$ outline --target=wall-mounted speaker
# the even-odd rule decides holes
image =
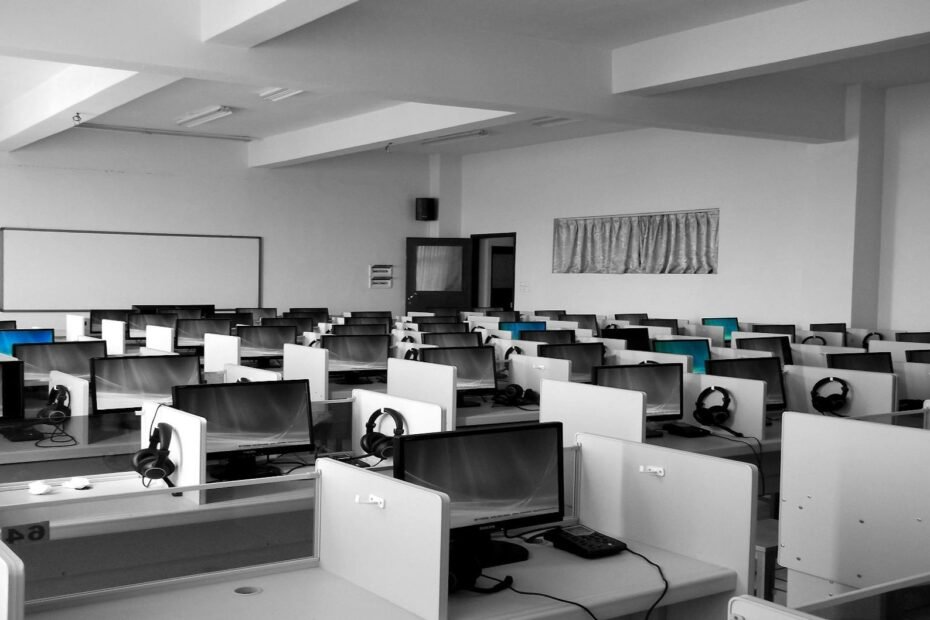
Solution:
[[[421,221],[434,221],[438,219],[438,199],[434,198],[423,197],[423,198],[415,198],[415,212],[416,220]]]

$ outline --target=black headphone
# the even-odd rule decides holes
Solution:
[[[801,344],[805,344],[814,339],[820,340],[821,345],[825,346],[827,343],[825,339],[821,336],[817,335],[809,335],[802,340]]]
[[[493,335],[488,335],[485,340],[484,344],[488,344],[494,339],[498,338],[498,336],[491,334]]]
[[[56,385],[50,390],[46,405],[37,414],[38,419],[54,424],[60,423],[71,416],[70,401],[70,391],[66,386],[60,385]]]
[[[311,341],[308,345],[310,347],[315,347],[320,348],[321,346],[321,340],[322,339],[318,338],[316,339]]]
[[[523,350],[519,347],[514,345],[509,347],[506,351],[504,357],[504,361],[508,360],[512,354],[523,354]]]
[[[862,348],[866,348],[869,341],[874,338],[878,340],[883,340],[883,336],[878,332],[870,332],[862,339]]]
[[[168,477],[176,471],[176,466],[169,458],[172,433],[171,426],[165,423],[159,423],[151,433],[148,447],[135,453],[132,458],[133,469],[143,477],[143,484],[147,485],[149,480],[164,480],[169,487],[174,486]]]
[[[408,335],[405,336],[400,339],[400,342],[410,343],[414,343],[417,341],[412,336]]]
[[[404,355],[404,359],[409,360],[419,360],[419,349],[415,348],[408,348]]]
[[[720,426],[729,420],[730,416],[729,408],[731,401],[731,396],[728,390],[724,388],[716,386],[710,386],[700,393],[696,402],[693,414],[694,419],[705,426]],[[705,400],[715,393],[720,393],[723,399],[722,404],[709,406],[706,405]]]
[[[828,414],[839,415],[837,412],[846,404],[849,391],[849,384],[843,379],[836,377],[824,377],[815,383],[812,389],[811,394],[812,404],[816,411],[822,414]],[[838,383],[842,391],[838,393],[832,393],[825,396],[820,393],[821,389],[831,383]]]
[[[401,436],[405,433],[403,418],[399,412],[390,408],[383,407],[371,414],[365,426],[366,432],[361,438],[359,447],[368,455],[383,459],[392,458],[394,449],[393,439]],[[374,430],[378,419],[384,415],[388,415],[393,418],[395,426],[392,438]]]

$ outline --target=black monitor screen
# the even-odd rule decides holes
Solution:
[[[286,452],[311,450],[313,444],[310,400],[308,382],[304,380],[287,380],[238,383],[210,384],[176,387],[173,391],[173,407],[206,418],[206,443],[208,458],[218,458],[242,451],[263,454],[276,454]]]
[[[521,340],[537,342],[548,344],[571,344],[575,342],[575,332],[572,330],[527,330],[519,332],[517,339]]]
[[[285,315],[289,313],[323,313],[328,315],[329,309],[328,307],[291,307],[288,311],[284,313]]]
[[[565,314],[558,320],[566,321],[577,322],[580,329],[588,329],[592,330],[594,336],[599,335],[599,328],[596,314]]]
[[[836,332],[840,333],[844,333],[847,331],[847,327],[845,323],[811,323],[809,326],[810,331]]]
[[[90,361],[93,357],[106,357],[106,343],[102,341],[74,341],[66,342],[38,344],[34,343],[21,343],[13,345],[13,356],[24,362],[24,385],[34,385],[48,383],[50,371],[55,370],[88,380],[90,379]]]
[[[146,327],[150,325],[162,327],[176,328],[176,324],[178,319],[178,315],[173,313],[133,313],[129,315],[129,337],[134,338],[144,338],[146,335]]]
[[[640,319],[639,325],[643,326],[666,327],[670,329],[672,335],[679,335],[679,328],[677,319],[648,318]]]
[[[112,309],[108,310],[98,309],[91,309],[89,319],[89,334],[97,334],[101,333],[101,321],[105,319],[110,320],[121,321],[127,324],[130,312],[129,310],[120,310]]]
[[[498,325],[498,329],[504,331],[509,331],[511,334],[513,339],[520,339],[523,331],[537,331],[546,330],[546,323],[541,321],[525,321],[521,322],[517,321],[513,322],[507,321],[501,321]]]
[[[100,413],[128,411],[141,409],[144,401],[171,402],[172,388],[179,385],[197,385],[201,380],[199,355],[165,355],[156,356],[95,358],[91,360],[91,380],[90,391],[93,412]]]
[[[564,359],[571,361],[570,380],[576,382],[591,383],[593,369],[604,364],[605,352],[603,344],[596,342],[594,343],[552,344],[542,344],[537,347],[537,356],[542,357]]]
[[[405,435],[397,439],[393,477],[448,494],[450,501],[450,518],[453,536],[467,534],[467,530],[478,531],[528,526],[562,520],[564,510],[564,497],[561,423],[549,423],[462,430],[448,432]]]
[[[231,322],[226,319],[179,319],[176,326],[176,336],[177,346],[183,347],[200,346],[204,345],[204,334],[209,333],[224,335],[230,335],[231,331]]]
[[[663,340],[658,339],[654,341],[654,347],[656,352],[682,355],[687,355],[692,357],[692,372],[698,374],[705,374],[705,363],[711,356],[708,340],[702,339]]]
[[[282,317],[286,318],[307,319],[311,320],[311,329],[304,329],[301,331],[312,331],[314,327],[320,323],[328,323],[330,318],[328,312],[329,311],[322,310],[317,312],[303,311],[291,311],[283,313]]]
[[[4,420],[22,419],[25,415],[23,381],[24,365],[21,360],[13,359],[6,359],[0,362],[0,416]]]
[[[649,337],[648,329],[644,327],[634,327],[632,328],[605,328],[602,332],[602,337],[609,339],[618,339],[626,341],[626,348],[630,350],[648,351],[652,351],[651,341]]]
[[[708,317],[706,318],[702,318],[702,324],[706,326],[718,326],[723,327],[724,333],[724,342],[730,342],[732,331],[739,331],[738,319],[735,317]]]
[[[895,334],[896,341],[903,342],[926,343],[930,343],[930,332],[899,332]]]
[[[778,357],[760,357],[752,358],[712,359],[707,361],[706,366],[707,374],[736,378],[766,381],[766,394],[765,398],[767,409],[785,409],[786,403],[782,366]]]
[[[596,385],[611,387],[642,392],[646,393],[646,417],[648,421],[657,421],[681,419],[683,415],[683,366],[679,364],[638,364],[634,365],[601,366],[594,369],[594,381]]]
[[[283,355],[284,344],[297,344],[297,332],[295,326],[240,326],[237,330],[237,335],[240,339],[241,354],[244,358],[253,355]]]
[[[909,350],[905,351],[906,361],[920,363],[930,363],[930,349],[921,349],[919,350]]]
[[[455,366],[457,370],[456,389],[460,392],[479,394],[492,394],[496,392],[495,352],[493,346],[486,346],[472,347],[463,347],[420,348],[420,360],[424,362]]]
[[[216,312],[211,314],[209,318],[217,318],[229,320],[233,326],[252,326],[252,315],[248,313],[218,312]]]
[[[261,326],[292,326],[296,328],[298,335],[308,332],[313,332],[318,322],[314,318],[308,317],[278,317],[274,318],[266,318],[262,319]]]
[[[12,350],[14,345],[22,343],[49,343],[54,342],[54,331],[51,329],[24,329],[0,330],[0,353],[7,355],[12,355]]]
[[[388,332],[393,327],[394,323],[392,319],[388,317],[357,317],[354,316],[350,317],[343,317],[343,325],[381,325],[385,327]]]
[[[483,342],[480,334],[476,332],[448,332],[444,333],[438,332],[426,332],[421,335],[422,344],[433,345],[439,347],[474,347],[481,346]]]
[[[180,319],[198,319],[206,317],[206,310],[199,308],[188,308],[166,307],[164,308],[158,307],[155,312],[161,314],[174,314]]]
[[[533,312],[533,316],[540,316],[549,318],[555,320],[560,320],[563,315],[567,312],[563,310],[537,310]]]
[[[873,352],[865,353],[826,354],[826,363],[828,368],[854,370],[887,373],[893,373],[894,371],[891,354],[888,352]]]
[[[337,335],[361,335],[384,334],[388,334],[389,331],[387,325],[380,323],[375,324],[334,324],[331,329],[331,333]]]
[[[277,317],[277,308],[263,308],[255,307],[253,308],[236,308],[235,311],[238,314],[250,314],[252,317],[251,325],[262,325],[262,319],[269,318],[273,318]]]
[[[790,338],[790,342],[794,342],[796,337],[796,329],[795,325],[787,324],[755,324],[751,325],[751,332],[774,334],[782,334],[786,335]]]
[[[383,318],[392,319],[393,315],[391,311],[350,311],[350,317],[355,318]]]
[[[329,371],[334,372],[341,372],[348,371],[358,373],[383,374],[386,369],[392,339],[391,335],[322,335],[321,340],[321,346],[329,350]]]
[[[738,338],[736,341],[736,348],[741,349],[760,351],[769,353],[778,358],[783,366],[792,364],[793,360],[789,336],[767,336],[765,337],[756,337]]]
[[[520,313],[515,311],[487,311],[486,316],[499,318],[501,322],[516,322],[520,321]]]
[[[628,321],[630,325],[639,325],[643,319],[647,319],[648,317],[647,313],[618,313],[614,314],[614,320],[623,320]]]
[[[453,322],[455,321],[450,321],[450,317],[446,316],[412,316],[410,318],[413,323],[420,325],[432,324],[437,323],[446,323]]]
[[[469,332],[468,325],[464,323],[432,323],[419,326],[419,331],[424,333],[427,332],[448,333],[453,332]]]
[[[17,329],[16,320],[0,320],[0,330],[6,330]]]

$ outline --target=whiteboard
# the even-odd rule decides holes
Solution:
[[[166,305],[195,304],[213,304],[218,308],[257,307],[261,305],[262,237],[253,237],[11,228],[1,228],[0,233],[2,248],[2,299],[0,305],[3,311],[82,310],[105,308],[129,308],[135,304]]]

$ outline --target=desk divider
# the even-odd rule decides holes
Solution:
[[[599,342],[603,344],[605,348],[605,365],[611,365],[619,364],[619,358],[620,352],[627,350],[627,340],[596,337],[591,337],[577,337],[576,340],[583,343],[590,342]]]
[[[0,618],[7,620],[23,620],[24,616],[25,596],[25,578],[23,561],[6,545],[0,541]]]
[[[847,346],[862,346],[862,341],[869,333],[879,333],[882,337],[881,341],[890,342],[895,342],[895,330],[860,328],[849,328],[847,331]],[[870,342],[875,342],[877,341],[874,337]]]
[[[561,422],[563,426],[563,442],[566,447],[575,445],[575,434],[584,432],[632,441],[641,442],[645,440],[645,393],[615,388],[546,379],[542,381],[539,422]]]
[[[724,327],[715,325],[705,325],[693,323],[688,323],[679,329],[685,335],[693,337],[705,338],[709,338],[711,342],[711,346],[718,347],[725,347],[724,334]]]
[[[890,352],[893,361],[906,361],[906,350],[919,350],[930,349],[930,344],[926,343],[908,342],[902,342],[887,340],[873,340],[868,341],[868,352]]]
[[[279,372],[270,370],[234,364],[226,364],[224,368],[224,383],[234,383],[239,382],[241,378],[251,382],[278,381],[282,380],[282,376]]]
[[[426,620],[446,620],[448,597],[447,589],[450,517],[448,495],[323,457],[316,462],[316,469],[320,474],[318,493],[319,534],[317,538],[321,568],[347,580]],[[383,504],[369,503],[380,500]]]
[[[619,360],[619,364],[629,365],[630,364],[638,364],[645,361],[653,361],[659,363],[674,363],[683,364],[683,371],[691,373],[693,361],[691,356],[665,353],[652,352],[633,350],[622,350],[617,356]]]
[[[89,381],[85,379],[54,370],[49,373],[49,392],[55,386],[62,386],[68,389],[70,401],[69,405],[72,417],[85,417],[89,415],[90,408],[89,387]]]
[[[106,319],[101,319],[101,337],[107,344],[107,356],[125,354],[125,349],[126,323],[122,321],[117,321]]]
[[[176,486],[193,486],[206,484],[206,419],[153,401],[148,401],[143,404],[141,422],[140,445],[143,450],[149,447],[151,431],[160,423],[168,424],[172,429],[172,437],[169,448],[169,458],[176,466],[176,472],[170,477]],[[203,494],[200,490],[183,492],[183,500],[196,505],[203,504]]]
[[[145,347],[140,347],[138,350],[138,354],[141,356],[157,356],[174,355],[178,355],[178,353],[172,351],[160,350],[155,348]]]
[[[554,358],[545,358],[516,354],[512,354],[510,358],[510,370],[506,383],[515,384],[526,390],[532,390],[540,395],[542,380],[552,380],[560,382],[569,382],[571,361]]]
[[[873,414],[890,412],[897,410],[897,378],[894,374],[841,369],[832,369],[793,365],[785,365],[784,370],[784,379],[787,405],[786,410],[819,414],[812,405],[811,392],[816,383],[826,377],[837,377],[849,383],[847,403],[838,413],[843,416],[856,417]],[[824,388],[824,394],[839,392],[839,386],[834,385]]]
[[[319,333],[312,331],[305,331],[300,334],[298,338],[301,345],[306,346],[310,346],[311,343],[319,338]]]
[[[168,327],[151,325],[147,325],[145,331],[145,346],[150,348],[168,352],[174,352],[175,348],[175,329]]]
[[[85,318],[81,315],[66,314],[65,318],[66,332],[66,341],[76,341],[86,335],[85,326]]]
[[[789,569],[788,605],[793,607],[834,594],[841,588],[861,588],[926,572],[930,548],[930,496],[926,491],[926,475],[930,468],[930,433],[920,429],[788,412],[782,417],[781,501],[778,562]],[[793,591],[792,582],[795,572],[807,576],[804,592]],[[820,593],[813,585],[814,580],[820,580]]]
[[[804,344],[791,344],[792,357],[794,361],[795,365],[812,366],[826,368],[826,354],[864,353],[866,349],[851,347]]]
[[[894,373],[898,376],[898,395],[900,399],[918,399],[923,400],[930,399],[930,364],[893,360]]]
[[[443,431],[447,429],[442,407],[434,403],[419,401],[364,389],[352,389],[352,449],[354,453],[361,454],[360,443],[362,437],[366,432],[366,424],[374,412],[387,407],[400,413],[403,420],[403,434],[408,435]],[[377,419],[374,430],[390,437],[394,435],[395,423],[390,415],[384,414]]]
[[[328,400],[329,381],[328,376],[328,357],[329,353],[327,349],[318,348],[286,343],[284,346],[282,375],[284,380],[297,379],[305,379],[309,381],[311,401],[319,401]]]
[[[846,333],[822,331],[814,331],[797,328],[796,331],[797,342],[803,345],[803,340],[811,336],[817,336],[823,339],[827,344],[822,346],[845,347],[849,345],[844,343]]]
[[[456,379],[457,369],[453,366],[408,360],[388,358],[387,394],[424,403],[432,403],[439,406],[445,419],[443,430],[456,430]]]
[[[734,570],[737,574],[737,584],[732,594],[744,594],[751,590],[756,519],[757,471],[754,465],[654,445],[581,433],[576,436],[581,450],[578,501],[578,513],[580,522],[594,529],[628,542],[635,550],[635,541]]]
[[[551,319],[542,317],[544,318],[539,319],[546,323],[546,330],[575,330],[579,329],[579,325],[577,321],[564,321]]]
[[[469,330],[473,329],[477,326],[490,330],[498,330],[500,321],[499,317],[477,316],[473,316],[466,319],[469,326]]]
[[[726,359],[749,358],[772,357],[771,353],[763,351],[759,351],[748,349],[740,349],[728,347],[716,347],[712,346],[710,350],[712,359]]]
[[[672,328],[668,327],[660,326],[646,326],[638,325],[632,327],[646,327],[650,338],[653,339],[657,338],[659,336],[663,336],[672,335]]]
[[[536,357],[539,344],[541,343],[533,341],[515,340],[499,337],[491,339],[490,344],[494,346],[496,360],[499,367],[504,366],[507,361],[507,351],[514,347],[520,348],[521,354]],[[518,354],[515,349],[510,355]]]
[[[240,349],[240,337],[206,333],[204,337],[204,355],[203,368],[204,372],[224,372],[226,364],[240,364],[241,360]]]
[[[408,337],[414,341],[414,343],[421,343],[421,335],[419,331],[415,330],[393,329],[391,330],[392,340],[392,345],[396,347],[401,344],[404,338]]]
[[[781,605],[748,595],[741,595],[730,600],[728,611],[728,620],[819,620],[819,617],[802,612],[790,609]]]
[[[730,409],[731,413],[730,418],[724,425],[748,437],[755,437],[761,441],[764,433],[766,418],[765,397],[766,385],[764,381],[688,373],[684,375],[684,413],[685,421],[701,425],[693,416],[699,395],[704,389],[715,386],[726,389],[731,395]],[[707,399],[707,406],[721,404],[720,394],[715,394]],[[725,430],[711,427],[711,431],[730,437]]]

